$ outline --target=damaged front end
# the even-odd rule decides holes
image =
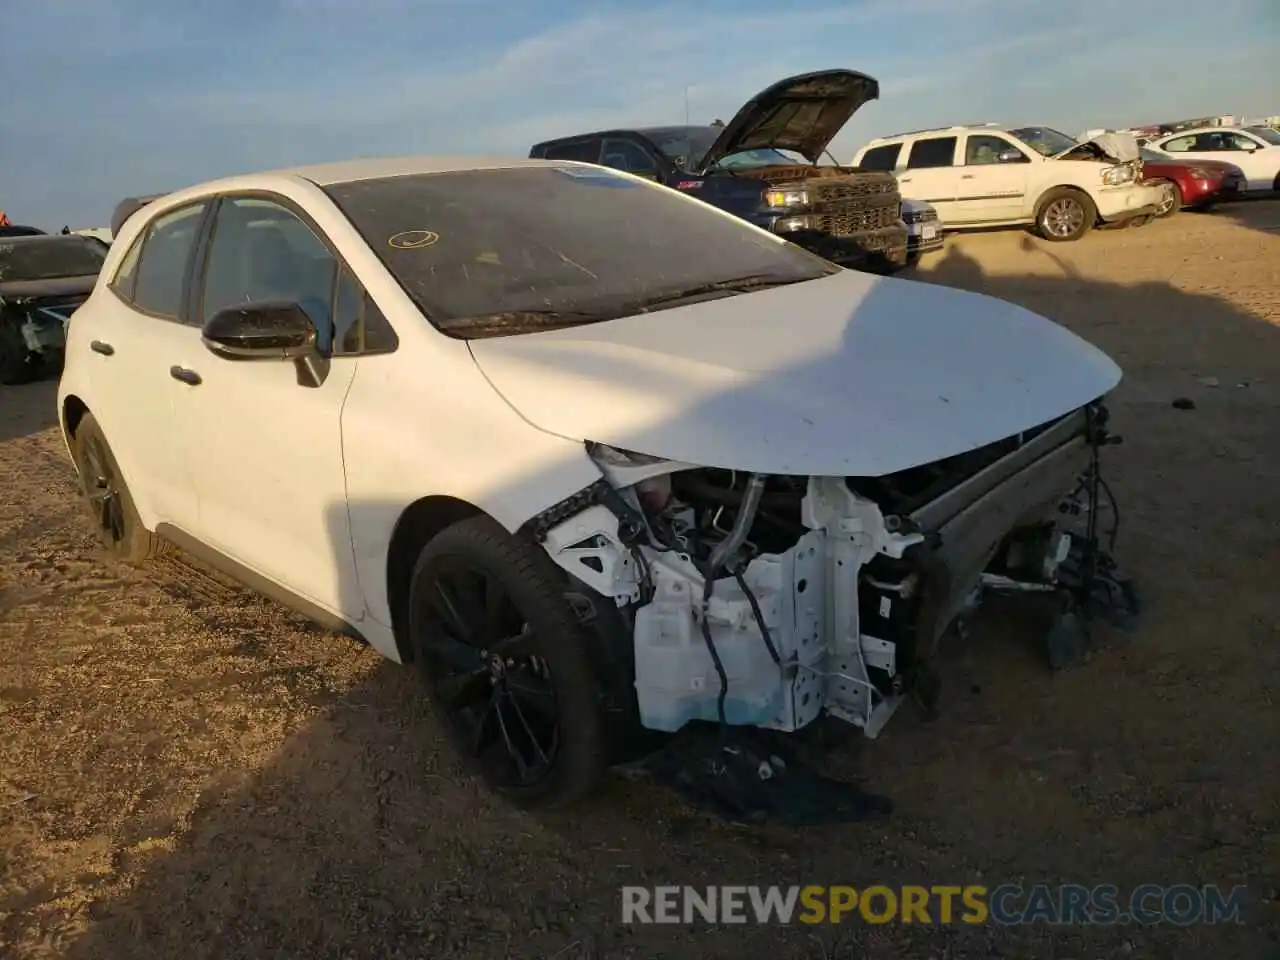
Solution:
[[[676,732],[694,720],[794,733],[828,713],[875,737],[906,696],[932,706],[937,684],[929,663],[944,633],[989,593],[1039,593],[1055,604],[1057,618],[1045,641],[1050,663],[1062,667],[1084,655],[1087,621],[1102,616],[1125,625],[1136,612],[1136,599],[1102,546],[1098,528],[1099,496],[1109,491],[1099,472],[1099,450],[1117,439],[1106,432],[1106,408],[1096,402],[1022,433],[954,457],[882,477],[803,477],[734,473],[587,444],[603,475],[600,482],[533,519],[527,527],[562,568],[602,596],[612,597],[633,628],[636,702],[643,727]]]

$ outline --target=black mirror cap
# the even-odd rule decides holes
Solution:
[[[317,330],[312,319],[303,307],[293,301],[265,301],[228,307],[219,311],[207,320],[202,331],[204,343],[213,353],[228,359],[275,360],[293,360],[316,353]]]

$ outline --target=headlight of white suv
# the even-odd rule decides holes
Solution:
[[[1129,165],[1119,165],[1106,168],[1102,174],[1102,178],[1105,185],[1112,186],[1117,186],[1134,180],[1134,171]]]
[[[766,205],[772,208],[785,208],[797,206],[806,206],[809,202],[809,196],[805,190],[790,189],[792,190],[771,190],[766,192],[764,196]]]

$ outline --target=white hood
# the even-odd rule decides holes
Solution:
[[[877,277],[848,270],[827,278],[620,319],[549,332],[470,341],[474,358],[495,388],[529,423],[551,433],[706,466],[785,474],[878,476],[957,454],[1032,428],[1104,395],[1119,383],[1122,371],[1105,354],[1053,322],[1002,300],[921,282]]]

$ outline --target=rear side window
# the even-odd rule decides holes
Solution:
[[[613,139],[605,141],[603,159],[604,165],[639,175],[652,175],[657,173],[657,162],[640,145],[628,140]]]
[[[865,152],[858,166],[861,170],[890,172],[895,169],[902,147],[900,143],[875,147]]]
[[[1168,152],[1187,152],[1192,150],[1196,143],[1196,136],[1185,136],[1164,142],[1163,149]]]
[[[152,222],[141,242],[141,248],[133,282],[132,303],[138,310],[167,319],[179,319],[186,275],[205,208],[204,201],[165,213]]]
[[[955,151],[957,140],[956,136],[916,140],[912,145],[907,165],[908,169],[949,167],[953,165]]]
[[[544,159],[597,163],[600,157],[601,144],[600,140],[586,140],[567,143],[554,144],[545,148],[541,155]]]

